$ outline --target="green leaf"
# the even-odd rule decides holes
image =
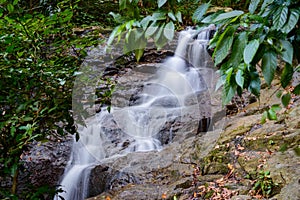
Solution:
[[[141,26],[145,31],[148,26],[150,21],[152,21],[152,16],[148,16],[144,18],[140,21]]]
[[[137,61],[138,63],[140,59],[143,55],[144,51],[144,50],[145,49],[137,49],[133,52],[135,52],[135,57]]]
[[[271,109],[275,111],[276,112],[280,111],[281,110],[281,106],[279,104],[275,104],[271,106]]]
[[[253,14],[254,14],[255,10],[256,10],[258,5],[260,2],[260,0],[251,0],[249,7],[250,8],[248,8],[250,13]]]
[[[212,22],[217,22],[222,20],[231,18],[242,15],[244,12],[239,10],[235,10],[230,12],[219,14],[214,20],[213,18]]]
[[[246,46],[243,53],[244,60],[246,64],[250,64],[256,53],[259,47],[259,40],[257,39],[253,40],[251,40]]]
[[[113,13],[115,12],[110,12],[109,15],[110,15],[114,18],[115,22],[120,23],[124,22],[123,21],[122,17],[119,13],[117,14]]]
[[[224,32],[221,35],[217,43],[216,48],[214,52],[213,56],[215,60],[215,65],[217,65],[223,61],[229,53],[233,42],[233,37],[236,27],[232,26],[228,26]]]
[[[250,78],[250,83],[248,89],[251,93],[258,97],[259,97],[260,93],[260,87],[261,83],[260,78],[257,72],[258,71],[253,71],[255,72],[249,72]]]
[[[276,53],[272,51],[269,51],[265,53],[262,58],[262,69],[263,75],[267,84],[270,85],[274,77],[275,71],[277,67],[277,58]]]
[[[163,6],[167,1],[168,0],[159,0],[157,1],[158,5],[159,8]]]
[[[288,21],[281,30],[284,33],[289,33],[296,25],[299,19],[299,11],[295,9],[291,9],[290,15]]]
[[[179,10],[176,14],[177,21],[178,20],[181,24],[183,22],[182,19],[182,15],[180,11]]]
[[[293,69],[292,65],[288,64],[287,62],[282,72],[281,77],[281,81],[280,79],[282,87],[284,88],[288,86],[293,77]]]
[[[225,105],[229,103],[231,101],[235,94],[236,88],[236,87],[229,85],[225,84],[224,88],[225,87],[226,88],[228,87],[227,91],[225,88],[225,92],[226,91],[223,95],[224,95],[223,98],[223,105]]]
[[[9,3],[7,6],[7,9],[11,14],[14,10],[14,6],[13,5]]]
[[[162,12],[154,12],[152,15],[152,19],[153,21],[164,20],[166,19],[166,13]]]
[[[167,39],[171,41],[173,39],[174,35],[175,27],[174,28],[174,24],[171,20],[168,24],[167,23],[164,29],[164,34]]]
[[[300,84],[299,84],[294,88],[293,93],[293,94],[300,95]]]
[[[234,41],[232,49],[231,48],[232,52],[229,61],[233,67],[235,67],[239,66],[240,63],[243,58],[243,52],[247,43],[248,38],[247,37],[247,33],[245,32],[243,32],[238,35],[238,36]]]
[[[293,51],[294,53],[293,49],[294,50],[292,45],[289,41],[285,40],[281,40],[281,43],[284,49],[284,51],[282,53],[282,58],[283,60],[291,65],[292,65],[293,57]]]
[[[264,0],[261,8],[262,11],[275,0]]]
[[[281,99],[281,102],[285,108],[286,107],[289,105],[291,98],[291,94],[289,93],[285,94],[284,94]]]
[[[122,26],[121,25],[116,27],[115,27],[111,34],[110,34],[109,38],[107,42],[108,45],[111,45],[114,39],[118,34]]]
[[[197,22],[201,21],[204,15],[208,9],[210,5],[210,3],[205,3],[201,5],[197,8],[192,17],[193,21]]]
[[[16,130],[15,126],[11,126],[10,133],[13,138],[15,135]]]
[[[243,71],[239,69],[236,74],[235,79],[237,84],[242,88],[243,88],[244,84],[244,79],[243,74],[244,72]]]
[[[176,18],[173,12],[168,12],[168,17],[174,21],[176,21]]]
[[[268,118],[271,120],[277,120],[277,116],[276,112],[272,109],[269,109],[268,112]]]
[[[267,118],[268,118],[268,112],[266,111],[264,111],[262,115],[261,122],[263,125],[265,123]]]
[[[154,40],[156,44],[163,33],[164,28],[165,24],[161,24],[163,25],[160,25],[158,30],[154,36]]]
[[[152,36],[157,30],[159,27],[155,21],[153,22],[152,22],[150,26],[149,26],[145,32],[145,37],[148,38]]]
[[[284,6],[282,6],[276,10],[273,16],[273,27],[274,29],[279,30],[283,27],[287,20],[288,14],[288,7]]]

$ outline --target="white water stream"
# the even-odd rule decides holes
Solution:
[[[103,159],[109,157],[137,151],[141,151],[162,150],[161,142],[155,136],[168,121],[177,118],[181,116],[186,103],[186,97],[203,91],[207,90],[207,85],[200,76],[199,69],[205,69],[210,58],[206,50],[208,41],[210,28],[199,33],[191,29],[180,32],[178,45],[174,56],[167,59],[164,63],[160,64],[159,68],[154,78],[150,81],[144,84],[143,90],[139,93],[140,103],[132,106],[120,107],[114,106],[109,114],[103,107],[102,111],[90,119],[86,127],[79,127],[80,137],[79,143],[74,141],[70,160],[60,183],[61,187],[65,192],[58,194],[66,200],[81,200],[88,197],[88,188],[89,174],[92,167]],[[111,142],[103,130],[102,125],[108,117],[113,117],[119,128],[129,136],[133,141],[122,152],[116,151],[115,155],[108,154],[105,148],[105,143]],[[170,129],[170,137],[172,137],[172,129]],[[54,199],[60,199],[58,196]]]

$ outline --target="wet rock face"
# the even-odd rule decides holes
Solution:
[[[37,188],[43,186],[47,186],[50,188],[54,188],[57,184],[60,178],[63,173],[70,155],[72,143],[72,137],[57,139],[52,138],[47,142],[43,143],[39,142],[35,142],[31,144],[31,147],[28,152],[24,152],[22,156],[22,160],[23,164],[19,176],[18,184],[18,189],[20,193],[25,192],[30,187]]]
[[[196,192],[198,199],[205,199],[204,195],[208,194],[205,188],[211,188],[211,191],[225,191],[224,195],[229,193],[231,199],[254,199],[253,195],[259,195],[254,198],[264,198],[253,191],[253,186],[260,178],[256,175],[261,171],[270,171],[270,177],[278,186],[273,186],[271,196],[272,200],[299,199],[300,173],[298,166],[300,162],[299,151],[300,132],[299,128],[300,99],[294,99],[294,104],[291,109],[285,110],[284,115],[279,115],[278,120],[261,124],[261,108],[249,104],[247,112],[239,111],[237,115],[228,117],[223,130],[219,131],[210,131],[204,134],[197,134],[192,121],[173,121],[166,125],[158,135],[168,144],[164,149],[158,152],[136,153],[130,153],[125,156],[104,161],[94,168],[91,173],[90,188],[90,195],[102,194],[90,199],[102,199],[108,196],[112,199],[126,199],[130,200],[141,199],[160,199],[164,197],[171,200],[176,195],[177,199],[191,199]],[[276,86],[268,90],[263,90],[263,95],[266,99]],[[170,129],[174,135],[170,138]],[[276,103],[276,99],[272,99],[272,103]],[[96,186],[106,183],[100,188]],[[244,176],[250,176],[249,180]],[[266,102],[263,98],[261,101]]]

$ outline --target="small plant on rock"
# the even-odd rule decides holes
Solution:
[[[273,182],[273,181],[270,175],[270,171],[260,171],[255,181],[253,182],[255,183],[253,187],[251,192],[253,192],[255,196],[256,195],[262,195],[263,197],[267,197],[267,198],[271,196],[274,191],[277,186],[278,188],[278,184]]]

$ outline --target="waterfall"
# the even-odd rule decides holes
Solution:
[[[180,34],[177,48],[174,55],[158,65],[158,69],[155,75],[148,81],[144,84],[142,89],[137,96],[138,100],[132,105],[128,106],[112,105],[111,112],[107,112],[105,107],[98,114],[91,118],[87,119],[86,126],[79,126],[80,139],[77,143],[74,138],[74,141],[71,156],[60,183],[61,187],[65,192],[58,194],[66,200],[81,200],[89,196],[88,191],[89,174],[92,168],[102,160],[116,155],[121,156],[131,152],[160,151],[163,147],[157,135],[160,130],[169,122],[185,116],[185,107],[196,105],[195,112],[201,109],[197,104],[197,94],[208,90],[208,85],[202,76],[201,70],[206,69],[211,59],[206,50],[208,42],[210,27],[200,31],[191,29],[184,30]],[[103,125],[108,119],[112,120],[124,134],[119,139],[124,141],[129,140],[128,146],[122,147],[114,147],[117,149],[108,151],[104,146],[108,143],[112,143],[112,136],[108,136],[103,127]],[[173,131],[172,126],[168,132],[169,141],[172,141]],[[59,199],[58,195],[55,199]]]

